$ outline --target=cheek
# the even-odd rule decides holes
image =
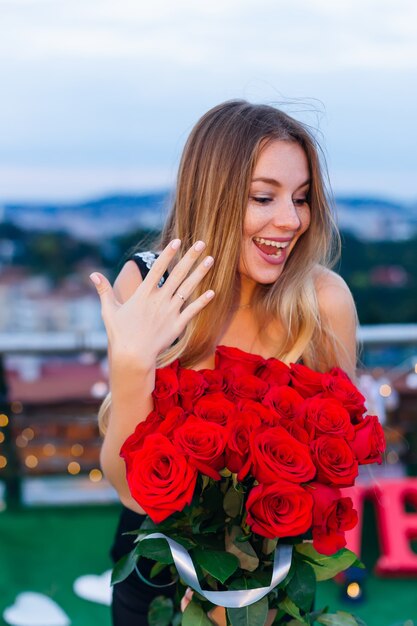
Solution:
[[[306,209],[302,209],[299,213],[299,218],[301,222],[301,226],[300,231],[305,232],[308,228],[310,226],[311,220],[311,212],[310,208],[304,208]]]
[[[247,238],[251,238],[261,230],[264,224],[268,222],[268,217],[266,217],[259,212],[254,211],[249,207],[246,212],[243,225],[243,235]]]

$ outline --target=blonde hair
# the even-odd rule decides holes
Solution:
[[[304,363],[321,372],[337,364],[342,347],[320,314],[315,290],[314,271],[319,264],[331,268],[340,255],[340,238],[332,213],[322,171],[326,171],[320,148],[308,127],[275,107],[248,103],[242,100],[232,100],[211,109],[197,122],[186,143],[180,163],[175,194],[171,210],[155,249],[162,249],[174,238],[181,238],[180,258],[198,238],[207,243],[206,252],[217,260],[191,297],[196,298],[210,288],[216,292],[216,304],[205,308],[191,321],[178,341],[158,357],[157,366],[161,367],[180,357],[184,366],[191,367],[213,352],[227,325],[239,296],[239,276],[238,269],[244,220],[252,174],[260,151],[269,141],[279,140],[298,143],[306,153],[311,180],[308,198],[311,214],[310,224],[291,252],[278,281],[269,285],[258,284],[253,293],[251,304],[261,329],[274,319],[279,320],[284,330],[282,341],[276,348],[275,356],[287,363],[294,362],[302,356]],[[109,409],[110,401],[107,397],[100,413],[104,418]]]

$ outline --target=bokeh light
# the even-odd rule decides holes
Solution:
[[[98,482],[102,480],[103,476],[101,470],[100,470],[96,468],[94,469],[92,469],[89,473],[89,479],[93,482]]]
[[[79,463],[74,461],[72,461],[68,464],[67,469],[68,473],[72,475],[76,475],[80,472],[81,468]]]

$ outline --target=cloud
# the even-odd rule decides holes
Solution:
[[[237,67],[261,71],[279,70],[301,72],[356,68],[398,68],[415,69],[417,65],[417,5],[411,0],[364,1],[352,0],[288,0],[278,3],[274,0],[213,0],[209,3],[197,3],[192,0],[153,0],[150,4],[131,0],[11,0],[0,3],[3,31],[0,41],[0,56],[32,61],[50,58],[68,58],[78,62],[84,59],[94,59],[98,62],[113,58],[159,64],[165,61],[180,68],[211,67],[216,63],[220,74]]]
[[[169,168],[129,167],[80,167],[34,166],[20,166],[8,167],[0,165],[0,196],[2,201],[13,200],[19,201],[30,200],[67,201],[75,200],[120,192],[132,192],[158,190],[171,187],[174,183],[174,171]]]

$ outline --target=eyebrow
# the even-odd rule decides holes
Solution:
[[[272,178],[258,177],[260,178],[252,179],[252,183],[258,182],[262,182],[273,185],[279,187],[283,186],[282,185],[278,180]],[[311,179],[308,179],[298,186],[296,190],[297,190],[311,183]]]

